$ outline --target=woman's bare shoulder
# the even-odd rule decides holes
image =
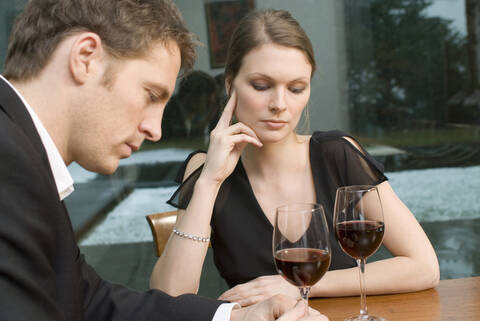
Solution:
[[[204,164],[204,163],[206,159],[206,153],[202,152],[199,152],[192,156],[188,162],[187,166],[186,167],[184,175],[184,180],[190,176],[194,171]]]
[[[363,149],[358,142],[354,139],[350,137],[346,136],[342,136],[342,138],[349,142],[352,145],[358,150],[364,154],[365,154],[364,150]]]

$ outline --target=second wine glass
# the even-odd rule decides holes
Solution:
[[[382,318],[373,316],[368,314],[366,302],[365,271],[366,259],[376,251],[382,242],[385,228],[384,225],[383,210],[380,197],[377,188],[371,185],[356,185],[337,188],[334,212],[334,225],[336,238],[344,252],[356,260],[359,268],[361,303],[360,315],[350,318],[344,320],[347,321],[386,321]]]
[[[329,268],[331,257],[331,252],[328,233],[328,227],[323,208],[320,204],[300,203],[282,206],[277,208],[274,229],[272,245],[273,245],[273,254],[277,270],[287,281],[296,286],[299,287],[302,298],[306,301],[306,314],[308,314],[308,299],[310,288],[323,277]]]

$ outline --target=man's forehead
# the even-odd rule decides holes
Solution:
[[[169,96],[173,93],[178,75],[180,71],[181,63],[181,59],[180,50],[176,42],[172,41],[168,42],[160,42],[152,46],[145,58],[151,68],[145,76],[148,82],[158,91]]]

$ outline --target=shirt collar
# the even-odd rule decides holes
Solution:
[[[70,174],[66,165],[52,139],[35,112],[21,94],[0,74],[0,79],[4,80],[14,91],[19,97],[25,106],[30,115],[45,148],[47,155],[58,191],[59,199],[62,200],[72,193],[74,189],[73,184],[73,179]]]

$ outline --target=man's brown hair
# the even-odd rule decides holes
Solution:
[[[183,18],[178,10],[171,0],[30,0],[23,11],[17,18],[14,24],[8,47],[4,70],[4,76],[11,80],[25,80],[35,77],[46,65],[60,42],[73,33],[86,31],[98,34],[104,47],[110,55],[118,59],[140,57],[146,53],[152,45],[161,42],[175,41],[179,47],[181,54],[181,67],[185,72],[192,68],[196,58],[194,37],[187,29]]]

